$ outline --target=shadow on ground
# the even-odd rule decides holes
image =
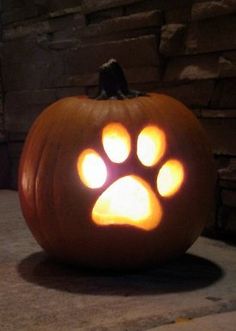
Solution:
[[[204,258],[189,254],[185,254],[181,258],[177,259],[157,268],[138,272],[120,273],[80,269],[73,266],[59,263],[48,257],[42,252],[32,254],[23,260],[18,266],[18,271],[22,278],[29,282],[48,288],[75,293],[80,293],[98,295],[120,295],[124,296],[161,294],[188,291],[200,288],[206,287],[223,277],[223,270],[218,266],[212,262]]]

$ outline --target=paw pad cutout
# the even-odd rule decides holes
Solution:
[[[184,168],[181,162],[176,159],[169,159],[163,162],[164,157],[167,147],[166,136],[163,130],[154,125],[146,125],[140,132],[137,138],[136,152],[139,160],[144,167],[154,167],[161,163],[157,170],[155,181],[156,185],[156,193],[146,180],[135,174],[128,175],[117,179],[99,196],[92,210],[92,220],[99,225],[124,224],[136,227],[145,230],[153,230],[160,222],[163,215],[163,210],[161,205],[160,198],[166,198],[171,197],[178,192],[184,181]],[[109,159],[115,166],[120,167],[128,159],[132,152],[131,139],[129,132],[122,124],[114,122],[105,126],[102,132],[102,145],[105,152]],[[79,156],[77,162],[77,169],[80,179],[85,186],[91,189],[95,189],[102,188],[106,182],[108,174],[106,163],[100,155],[92,148],[87,148]]]

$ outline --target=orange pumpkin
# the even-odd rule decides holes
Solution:
[[[35,238],[45,251],[57,258],[82,265],[103,268],[136,268],[163,262],[184,253],[200,234],[212,211],[215,176],[215,171],[212,157],[205,134],[198,121],[182,103],[168,96],[152,93],[145,95],[129,91],[121,69],[116,62],[112,61],[102,68],[100,85],[102,92],[97,100],[86,97],[68,97],[56,102],[43,111],[33,125],[28,135],[21,158],[19,177],[19,194],[24,217]]]

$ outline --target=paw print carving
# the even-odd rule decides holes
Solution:
[[[142,175],[134,173],[129,173],[126,175],[122,175],[108,185],[98,197],[92,210],[92,220],[98,225],[104,226],[113,224],[133,226],[145,230],[151,230],[158,226],[161,221],[163,214],[161,200],[173,197],[180,189],[184,181],[184,167],[180,160],[172,158],[166,159],[165,156],[167,148],[167,144],[165,132],[156,125],[147,125],[139,132],[134,146],[131,142],[131,136],[126,128],[122,124],[114,122],[106,125],[102,131],[102,144],[106,157],[106,161],[95,149],[89,148],[85,149],[78,157],[77,166],[78,174],[81,181],[88,189],[94,190],[103,188],[105,186],[109,176],[109,171],[113,166],[117,167],[121,167],[128,162],[135,149],[136,159],[145,170],[154,173],[153,183],[150,183],[150,178],[146,179]],[[108,167],[109,162],[112,166]]]

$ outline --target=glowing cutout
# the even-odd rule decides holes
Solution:
[[[103,129],[102,136],[102,140],[104,149],[111,161],[115,163],[121,163],[125,161],[129,155],[130,154],[131,146],[131,141],[130,136],[128,132],[125,128],[124,126],[119,123],[110,123]]]
[[[146,127],[140,132],[140,133],[138,137],[137,146],[137,154],[142,164],[149,167],[153,166],[160,160],[164,153],[166,149],[166,140],[164,132],[157,127],[155,126],[150,125]]]
[[[98,198],[92,211],[92,218],[95,223],[99,225],[124,224],[130,225],[145,230],[152,230],[159,224],[162,216],[162,208],[155,194],[152,190],[148,183],[139,177],[134,175],[130,175],[121,178],[116,181],[102,193],[102,195]]]
[[[161,196],[166,197],[172,196],[174,194],[179,190],[183,182],[184,178],[184,169],[182,164],[177,160],[172,159],[172,160],[167,161],[161,168],[157,177],[157,188]]]
[[[97,152],[92,149],[85,149],[80,155],[77,162],[77,170],[82,181],[86,186],[93,189],[102,187],[105,182],[107,178],[107,170],[106,166],[104,162]]]

